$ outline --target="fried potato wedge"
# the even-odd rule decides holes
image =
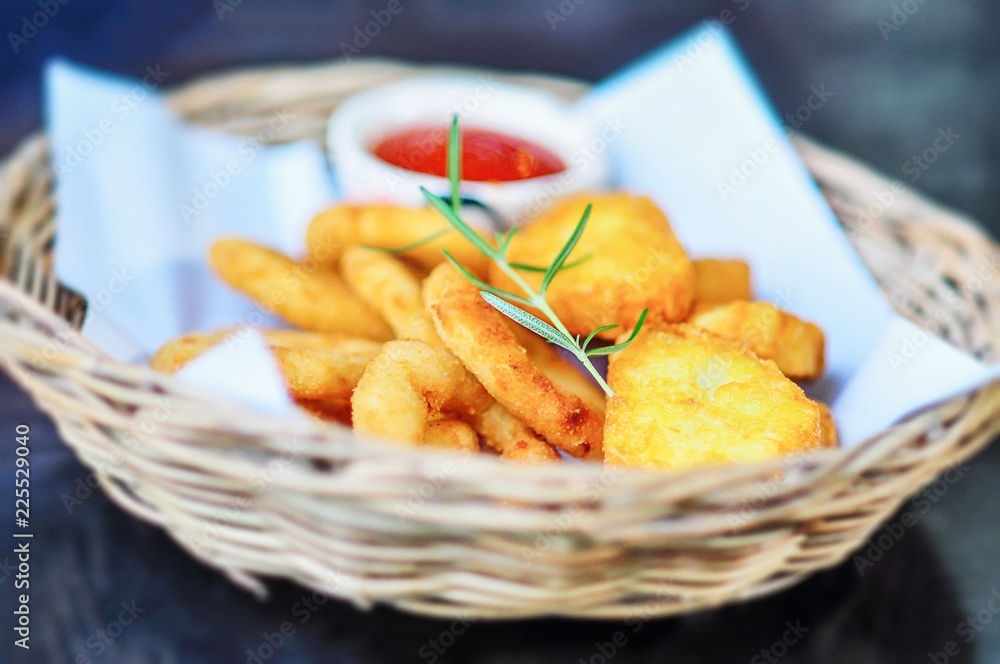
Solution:
[[[696,292],[695,301],[697,306],[704,307],[735,301],[752,299],[750,268],[746,262],[738,259],[724,259],[702,258],[693,260],[696,282]]]
[[[423,304],[421,293],[421,283],[406,266],[397,259],[385,253],[355,245],[345,252],[341,261],[341,271],[345,281],[355,294],[376,310],[392,329],[396,338],[422,341],[432,346],[445,347],[437,334],[430,316]]]
[[[695,314],[690,320],[690,324],[720,336],[739,341],[763,359],[773,360],[784,375],[797,380],[815,379],[822,375],[824,364],[825,337],[818,326],[804,321],[765,302],[738,301],[713,307]]]
[[[275,313],[289,323],[307,330],[321,332],[333,332],[382,340],[393,338],[389,327],[371,307],[353,295],[334,270],[309,267],[269,248],[238,238],[224,238],[215,242],[209,252],[209,262],[222,279],[232,287],[248,296],[264,309]]]
[[[501,314],[480,297],[478,289],[449,264],[443,264],[434,269],[424,283],[423,296],[440,336],[448,347],[479,380],[492,397],[550,443],[577,457],[600,458],[603,416],[600,411],[587,405],[581,398],[558,386],[531,362],[525,349],[507,326]]]
[[[643,329],[631,346],[611,357],[609,382],[616,395],[609,400],[604,442],[606,463],[615,465],[676,470],[709,465],[763,460],[820,447],[823,443],[820,409],[795,383],[783,375],[772,361],[761,360],[737,342],[719,337],[682,323],[665,329]]]
[[[650,199],[623,193],[603,193],[589,192],[562,199],[538,218],[527,223],[511,240],[507,254],[510,262],[538,266],[550,265],[574,231],[588,203],[594,205],[586,229],[567,262],[572,265],[555,277],[547,291],[547,302],[571,333],[585,336],[600,325],[617,324],[619,328],[602,332],[598,338],[609,340],[632,328],[644,309],[649,309],[649,321],[653,324],[685,320],[689,314],[695,297],[695,275],[693,266],[671,230],[667,218]],[[490,266],[490,282],[515,294],[521,292],[513,280],[495,265]],[[522,276],[537,292],[543,277],[541,273],[524,271]],[[578,259],[586,259],[578,265],[571,264]]]
[[[493,405],[493,400],[482,386],[449,351],[414,340],[396,340],[386,343],[361,376],[352,398],[352,418],[357,432],[416,445],[424,441],[429,418],[469,419]]]
[[[435,240],[403,253],[402,257],[428,270],[445,261],[442,249],[448,250],[461,264],[477,274],[485,275],[488,259],[450,226],[443,216],[431,207],[415,208],[384,204],[354,205],[336,205],[318,214],[309,225],[306,240],[310,259],[335,269],[344,251],[353,246],[364,245],[386,249],[402,248],[422,241],[438,233],[448,231]]]
[[[302,407],[317,416],[349,424],[351,395],[369,362],[379,353],[382,344],[368,339],[293,330],[258,330],[274,354],[291,396]],[[153,369],[173,374],[197,356],[231,336],[238,343],[239,328],[226,328],[208,332],[194,332],[167,342],[152,358],[150,364]]]

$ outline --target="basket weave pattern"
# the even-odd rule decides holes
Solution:
[[[362,441],[346,430],[314,422],[282,420],[239,409],[146,368],[114,362],[76,333],[87,304],[52,277],[55,202],[45,137],[31,136],[0,168],[0,280],[0,363],[57,424],[60,434],[120,507],[163,528],[186,550],[250,590],[263,592],[262,576],[285,577],[363,606],[379,602],[430,615],[505,618],[551,614],[598,618],[673,614],[767,594],[843,560],[913,492],[982,447],[1000,428],[1000,383],[931,408],[850,450],[825,450],[805,457],[671,474],[607,469],[591,464],[509,465],[487,456],[462,457]],[[796,146],[856,247],[898,311],[984,359],[1000,357],[1000,249],[970,223],[903,190],[888,208],[873,204],[891,183],[842,156],[796,136]],[[429,71],[382,60],[306,67],[256,69],[205,78],[174,91],[169,98],[178,112],[195,123],[276,143],[305,138],[322,142],[327,115],[346,95]],[[544,77],[485,74],[574,98],[585,90],[577,83]],[[271,121],[279,111],[293,118],[274,129]]]

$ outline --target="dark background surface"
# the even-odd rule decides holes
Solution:
[[[12,487],[14,425],[27,421],[32,430],[32,600],[32,652],[15,654],[9,624],[13,590],[12,546],[1,545],[0,661],[243,663],[288,621],[295,630],[266,662],[602,662],[601,644],[623,629],[629,641],[611,658],[616,662],[835,662],[1000,662],[1000,601],[989,603],[1000,590],[1000,496],[996,489],[1000,450],[995,444],[950,478],[904,506],[917,525],[899,529],[874,565],[861,569],[852,561],[773,598],[678,619],[651,621],[636,634],[620,623],[553,620],[474,625],[440,655],[433,649],[451,623],[415,618],[384,609],[368,613],[331,601],[310,610],[300,601],[310,593],[291,584],[273,583],[271,600],[261,604],[187,557],[166,535],[123,514],[97,491],[86,496],[88,473],[62,444],[49,424],[6,379],[0,379],[0,431],[3,486]],[[1000,4],[987,0],[909,0],[901,2],[758,0],[697,1],[521,0],[500,1],[402,0],[404,10],[364,49],[362,54],[552,72],[596,80],[699,20],[733,12],[732,28],[782,115],[794,111],[820,85],[833,95],[801,129],[907,182],[906,161],[931,146],[938,130],[950,128],[961,137],[913,185],[1000,231]],[[25,35],[23,19],[41,11],[38,1],[8,0],[0,7],[0,155],[39,125],[39,69],[52,53],[123,74],[140,75],[147,66],[161,65],[173,85],[205,71],[251,63],[305,61],[339,56],[344,42],[388,3],[238,0],[221,3],[96,0],[45,0],[54,16],[14,52],[8,32]],[[788,648],[771,646],[787,631],[786,621],[808,630]],[[4,524],[13,522],[12,490],[0,489],[10,500],[0,501]],[[134,606],[136,621],[119,628],[123,602]],[[938,655],[954,640],[958,655]],[[68,500],[79,490],[80,505]]]

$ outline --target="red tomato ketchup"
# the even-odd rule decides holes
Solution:
[[[548,149],[523,139],[484,129],[467,128],[461,131],[462,167],[462,179],[470,181],[501,182],[522,180],[562,172],[567,168],[562,160]],[[445,126],[417,126],[388,134],[373,147],[372,153],[381,160],[400,168],[443,177],[447,175],[447,148],[449,129]]]

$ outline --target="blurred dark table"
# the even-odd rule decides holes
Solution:
[[[15,425],[31,426],[33,471],[32,650],[14,649],[11,631],[16,561],[10,545],[0,550],[0,585],[3,595],[0,661],[61,663],[384,662],[588,662],[907,662],[1000,662],[1000,583],[1000,493],[996,489],[1000,450],[995,444],[969,462],[955,483],[942,484],[903,506],[918,519],[872,566],[861,569],[852,561],[771,598],[676,619],[651,621],[612,654],[608,644],[623,623],[550,620],[474,624],[444,649],[451,623],[417,618],[386,609],[364,612],[333,600],[302,610],[312,594],[292,584],[273,582],[271,599],[260,603],[188,557],[163,533],[126,515],[86,484],[89,473],[60,442],[51,425],[5,377],[0,377],[0,431],[3,486],[12,486]],[[513,0],[506,1],[402,0],[404,10],[364,49],[363,54],[560,73],[596,80],[701,19],[733,12],[732,28],[783,116],[806,102],[812,86],[826,86],[833,95],[800,129],[846,151],[1000,231],[1000,4],[989,0],[797,1]],[[58,54],[98,67],[134,76],[159,63],[175,84],[212,69],[253,63],[307,61],[340,56],[342,43],[388,3],[238,0],[167,3],[144,0],[7,0],[0,8],[5,43],[0,49],[0,155],[39,126],[39,69],[48,56]],[[904,165],[949,127],[960,136],[956,143],[914,181]],[[40,10],[52,14],[35,33],[25,27]],[[3,523],[13,523],[13,500],[3,500]],[[280,636],[286,620],[295,633]]]

